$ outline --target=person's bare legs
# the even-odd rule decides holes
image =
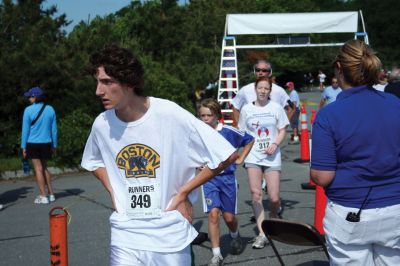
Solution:
[[[279,197],[280,189],[280,171],[269,171],[271,172],[266,172],[264,176],[265,176],[267,184],[267,188],[269,201],[269,206],[270,212],[269,217],[272,218],[278,218],[278,211],[280,204],[280,195]]]
[[[227,212],[224,212],[223,215],[223,217],[228,228],[229,228],[230,232],[237,232],[238,228],[238,221],[235,215],[231,213]]]
[[[208,228],[209,236],[211,243],[212,248],[215,248],[220,246],[220,236],[219,221],[220,211],[218,208],[214,208],[209,212],[208,217]]]
[[[293,137],[298,137],[298,129],[297,128],[293,128]]]
[[[261,186],[262,180],[262,170],[259,168],[247,168],[248,177],[249,181],[249,187],[252,199],[252,202],[253,212],[256,219],[257,225],[258,230],[260,235],[264,235],[261,225],[262,221],[265,219],[264,208],[262,202],[262,190]]]
[[[49,171],[48,170],[47,166],[47,162],[46,160],[42,160],[41,163],[43,168],[43,172],[44,174],[47,187],[48,191],[48,194],[52,195],[54,194],[53,191],[51,180],[51,175]]]
[[[35,171],[35,175],[39,190],[40,195],[44,197],[46,196],[45,187],[46,183],[44,175],[44,170],[40,159],[32,159],[32,163]]]

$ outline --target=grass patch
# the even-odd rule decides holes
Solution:
[[[8,158],[0,158],[0,172],[2,173],[6,171],[10,171],[23,170],[21,157],[12,157]],[[48,161],[48,166],[55,166],[54,162],[50,161]],[[30,160],[29,161],[30,166],[33,171],[33,166]]]

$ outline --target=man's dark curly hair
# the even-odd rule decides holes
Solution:
[[[143,66],[137,58],[132,52],[127,49],[119,47],[118,45],[113,44],[105,46],[100,52],[92,54],[90,58],[90,64],[89,71],[91,75],[96,75],[99,67],[103,67],[107,75],[113,78],[122,84],[127,85],[133,88],[135,94],[139,96],[143,96],[144,74]]]

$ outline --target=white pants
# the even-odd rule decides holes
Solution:
[[[362,210],[360,218],[360,222],[350,222],[345,219],[349,212],[353,212],[357,213],[359,209],[344,207],[329,201],[326,208],[324,222],[323,220],[327,246],[330,257],[330,265],[352,265],[356,266],[385,265],[391,266],[400,265],[400,205],[395,205],[383,208]]]
[[[190,266],[192,259],[191,254],[190,245],[178,252],[167,253],[147,251],[132,249],[124,247],[111,246],[110,262],[110,266],[144,266],[142,265],[151,266]]]

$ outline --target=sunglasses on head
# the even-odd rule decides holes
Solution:
[[[271,69],[267,69],[255,68],[255,72],[261,72],[268,73],[266,72],[270,73],[271,71]]]

